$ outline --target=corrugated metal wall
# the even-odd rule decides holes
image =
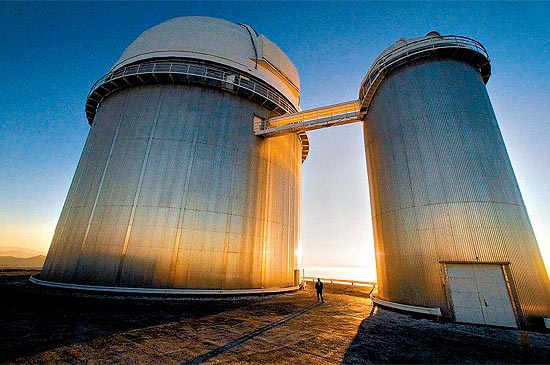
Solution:
[[[445,293],[443,261],[485,262],[509,262],[513,279],[523,313],[526,317],[550,314],[550,284],[485,86],[478,71],[470,65],[452,60],[435,59],[429,61],[414,63],[394,71],[385,78],[373,98],[364,126],[365,139],[377,262],[379,294],[382,299],[415,305],[441,307],[449,315]]]
[[[106,98],[99,107],[61,215],[42,274],[43,280],[95,285],[168,288],[231,289],[292,286],[294,282],[294,269],[298,269],[297,252],[299,239],[301,194],[301,146],[298,136],[293,134],[269,139],[255,137],[252,130],[254,114],[264,118],[270,116],[269,111],[234,94],[196,86],[178,85],[150,85],[125,89]]]

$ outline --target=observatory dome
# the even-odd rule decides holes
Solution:
[[[286,55],[271,41],[266,37],[257,33],[251,26],[233,23],[222,19],[195,16],[174,18],[147,30],[128,46],[111,70],[115,70],[133,63],[156,59],[185,58],[209,61],[243,71],[266,82],[284,95],[294,106],[298,109],[300,83],[298,73],[295,67]]]
[[[491,73],[489,57],[485,48],[478,42],[470,38],[459,36],[442,36],[436,31],[431,31],[424,36],[408,39],[401,37],[392,45],[386,48],[373,62],[362,82],[359,92],[362,110],[366,112],[379,85],[387,73],[414,62],[419,62],[435,58],[446,59],[452,59],[470,64],[479,70],[484,83],[488,83]]]
[[[170,20],[146,31],[132,42],[109,72],[95,83],[87,99],[86,113],[91,129],[40,278],[44,285],[113,292],[195,294],[236,294],[296,290],[300,277],[300,215],[302,163],[307,151],[307,135],[291,133],[275,138],[259,138],[253,128],[267,118],[298,110],[299,80],[295,67],[277,46],[249,26],[206,17],[185,17]]]

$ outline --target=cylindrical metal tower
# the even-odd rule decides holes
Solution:
[[[306,134],[292,134],[266,140],[253,135],[253,125],[266,118],[298,110],[299,76],[293,64],[277,46],[249,26],[207,17],[185,17],[170,20],[146,31],[129,46],[112,69],[94,85],[87,101],[86,110],[91,129],[67,198],[40,278],[43,284],[102,289],[125,288],[130,291],[165,289],[234,290],[291,288],[297,284],[301,194],[301,164],[307,153],[302,146]]]
[[[364,130],[378,275],[379,299],[422,307],[440,307],[444,315],[454,317],[457,321],[508,326],[531,324],[550,314],[550,284],[485,86],[490,76],[489,60],[484,48],[477,42],[463,37],[441,36],[434,31],[424,37],[410,40],[401,39],[377,58],[364,81],[359,94],[366,114]]]

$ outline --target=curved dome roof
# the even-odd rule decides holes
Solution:
[[[477,68],[486,84],[491,74],[491,68],[488,54],[485,48],[478,42],[470,38],[461,36],[443,36],[439,33],[435,31],[431,31],[422,37],[408,39],[402,38],[398,39],[394,44],[384,50],[375,60],[370,67],[361,84],[359,92],[362,113],[366,113],[369,105],[378,87],[386,73],[416,60],[432,58],[436,57],[441,58],[454,59],[460,61],[469,63]]]
[[[238,69],[263,80],[285,95],[294,106],[298,108],[300,80],[296,68],[284,53],[264,35],[259,35],[251,26],[237,24],[221,19],[206,17],[179,17],[167,21],[147,30],[128,46],[111,70],[112,71],[132,63],[149,59],[168,58],[190,58],[206,60]]]

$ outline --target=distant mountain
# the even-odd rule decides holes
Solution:
[[[21,258],[10,256],[0,256],[0,269],[13,268],[41,268],[45,261],[46,256],[42,255],[37,255],[37,256],[25,258]]]
[[[0,247],[0,256],[10,256],[18,258],[29,258],[41,255],[45,255],[45,252],[26,248],[18,247]]]

